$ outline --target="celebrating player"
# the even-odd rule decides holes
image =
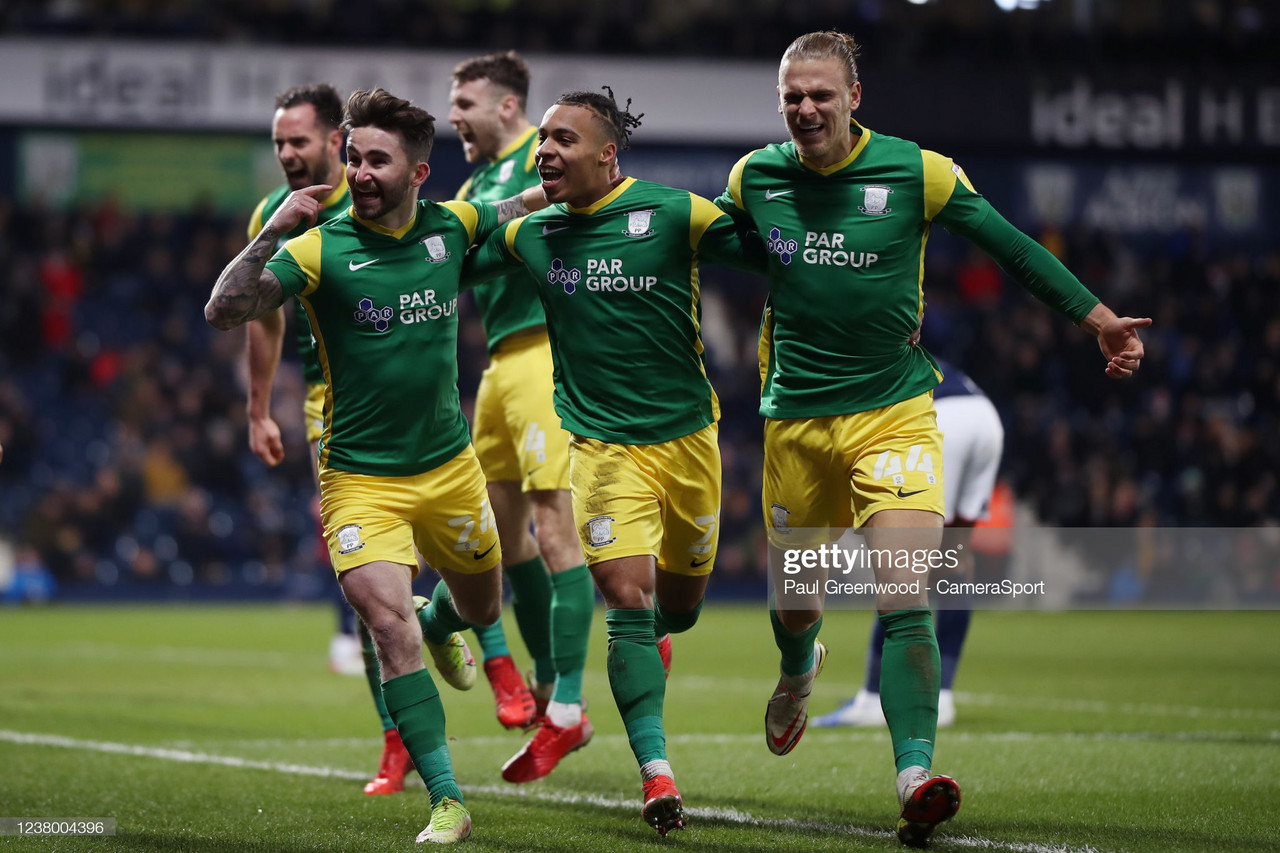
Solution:
[[[277,309],[288,296],[297,296],[311,322],[326,383],[325,420],[319,455],[322,518],[332,561],[344,593],[374,636],[388,711],[431,796],[431,822],[417,840],[451,844],[471,835],[471,820],[452,772],[442,701],[420,654],[424,633],[446,678],[464,678],[469,656],[457,632],[473,624],[488,625],[497,619],[501,605],[501,553],[480,470],[458,402],[456,305],[459,275],[467,248],[509,218],[528,212],[518,198],[497,205],[417,201],[417,191],[427,178],[435,125],[432,115],[381,89],[353,93],[346,106],[347,176],[352,198],[351,212],[290,241],[268,262],[279,236],[316,217],[329,185],[312,186],[291,193],[258,235],[219,277],[205,310],[207,321],[224,331]],[[417,570],[414,545],[442,575],[432,599],[417,619],[410,583]]]
[[[287,182],[264,198],[254,211],[247,231],[252,242],[292,190],[329,183],[335,187],[321,202],[315,223],[320,224],[346,212],[351,202],[341,157],[343,104],[338,92],[327,84],[293,87],[277,97],[271,132],[277,155]],[[404,774],[412,764],[382,698],[380,675],[370,636],[341,595],[337,599],[340,629],[330,642],[330,669],[345,674],[365,673],[383,729],[384,745],[376,776],[364,788],[366,794],[384,794],[402,791]],[[271,415],[271,392],[284,341],[284,307],[247,323],[249,389],[248,414],[250,447],[267,465],[277,465],[285,457],[279,428]],[[294,315],[297,347],[308,391],[304,409],[306,437],[310,444],[313,474],[318,477],[318,444],[323,429],[324,377],[315,350],[315,344],[305,311],[297,310]],[[305,231],[309,224],[302,222],[277,239],[277,248]]]
[[[547,112],[538,131],[537,160],[542,189],[553,207],[512,223],[491,237],[468,263],[468,283],[523,266],[532,277],[545,310],[555,367],[555,406],[570,438],[570,480],[575,522],[591,574],[606,600],[609,682],[641,772],[644,794],[643,817],[662,834],[684,825],[682,803],[667,756],[662,712],[670,657],[659,649],[658,638],[690,629],[698,618],[717,547],[721,470],[717,438],[718,402],[705,374],[700,329],[698,261],[745,263],[748,250],[732,221],[707,200],[684,191],[620,176],[616,162],[638,120],[609,97],[590,91],[564,94]]]
[[[916,343],[923,311],[922,252],[933,221],[978,244],[1034,295],[1097,337],[1110,377],[1130,376],[1144,355],[1137,331],[1151,320],[1116,317],[1049,253],[1009,224],[974,189],[958,165],[911,142],[874,133],[850,118],[860,101],[855,42],[842,33],[818,32],[798,37],[785,52],[779,68],[779,109],[792,140],[750,153],[735,165],[719,205],[743,224],[753,226],[768,240],[771,293],[762,328],[762,413],[766,418],[763,505],[771,544],[786,548],[817,531],[860,527],[871,550],[938,549],[943,517],[941,446],[930,392],[940,378],[931,357]],[[880,695],[893,743],[900,813],[898,836],[907,845],[924,846],[936,825],[956,814],[961,794],[953,779],[930,775],[937,720],[939,653],[923,588],[920,594],[881,594],[876,602],[886,634]],[[790,753],[805,729],[810,690],[827,650],[816,639],[822,620],[821,598],[804,608],[770,608],[776,644],[781,652],[781,678],[766,707],[766,738],[772,752]],[[907,561],[877,566],[877,583],[915,587]]]
[[[524,783],[548,775],[564,755],[586,744],[592,736],[592,725],[582,712],[581,692],[595,593],[574,528],[568,478],[568,438],[552,405],[552,357],[542,305],[522,271],[512,271],[476,289],[475,296],[489,345],[490,361],[477,392],[473,441],[485,476],[504,555],[503,570],[512,587],[512,603],[522,637],[535,663],[529,688],[512,662],[501,621],[477,631],[500,722],[508,728],[538,725],[538,733],[502,769],[504,780]],[[467,59],[453,70],[449,120],[461,137],[467,162],[481,163],[458,193],[458,198],[474,201],[500,200],[540,183],[535,167],[537,131],[525,115],[530,72],[520,56],[513,51]]]
[[[938,428],[943,437],[944,501],[944,552],[956,553],[964,571],[972,574],[973,560],[967,545],[974,525],[986,517],[998,474],[1003,447],[1004,432],[997,409],[966,374],[940,359],[936,360],[944,378],[933,390]],[[878,621],[873,623],[868,646],[864,687],[841,707],[811,721],[817,727],[860,726],[884,727],[885,719],[880,700],[881,658],[885,635],[884,626]],[[938,700],[938,728],[952,726],[956,717],[953,682],[973,611],[965,606],[937,610],[933,616],[940,657],[940,690]]]

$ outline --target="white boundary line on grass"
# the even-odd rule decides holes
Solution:
[[[207,764],[236,768],[261,770],[296,775],[361,781],[367,779],[367,773],[334,768],[263,761],[176,749],[77,739],[56,735],[27,733],[0,729],[0,741],[24,745],[42,746],[157,759],[184,763]],[[895,835],[888,831],[822,821],[760,818],[737,809],[720,807],[697,807],[686,810],[691,816],[728,823],[758,827],[794,829],[890,840]],[[497,786],[479,786],[463,785],[462,789],[468,793],[526,799],[565,805],[583,804],[617,810],[635,811],[636,802],[597,795],[516,790]],[[1012,853],[1100,853],[1096,848],[1021,842],[1005,842],[972,836],[947,834],[945,841],[949,844],[980,850],[1005,851]]]

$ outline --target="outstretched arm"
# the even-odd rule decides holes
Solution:
[[[247,412],[250,448],[254,454],[270,467],[283,462],[284,454],[280,429],[271,416],[271,398],[273,381],[280,361],[284,336],[284,312],[280,307],[247,324],[247,353],[249,381]]]
[[[321,206],[320,200],[333,188],[327,185],[317,185],[293,192],[270,219],[257,236],[224,270],[215,284],[210,299],[205,308],[205,319],[214,327],[225,331],[262,316],[283,304],[283,290],[279,281],[273,273],[264,270],[264,266],[275,250],[278,239],[304,221],[314,225]]]

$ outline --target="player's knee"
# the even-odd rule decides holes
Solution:
[[[454,606],[461,618],[468,623],[476,627],[489,627],[498,621],[501,615],[501,600],[500,595],[484,600],[475,600],[461,601],[456,595],[453,600]]]

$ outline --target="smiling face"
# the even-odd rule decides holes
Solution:
[[[410,162],[400,133],[371,126],[353,128],[348,135],[346,175],[355,212],[360,218],[395,228],[411,217],[417,197],[417,188],[426,180],[430,170],[426,162]]]
[[[539,141],[536,156],[543,192],[551,203],[565,202],[574,207],[586,207],[608,194],[613,188],[611,176],[618,148],[606,131],[603,120],[589,108],[571,104],[558,104],[548,110],[538,131]]]
[[[304,103],[292,107],[278,109],[273,117],[272,134],[277,156],[291,191],[315,185],[331,183],[340,173],[340,153],[343,136],[339,130],[323,127],[318,123],[315,108],[312,104]]]
[[[455,81],[451,87],[449,121],[458,133],[463,144],[465,160],[471,163],[494,159],[503,148],[504,122],[518,111],[518,102],[515,95],[494,84],[486,77],[461,82]]]
[[[850,116],[860,103],[861,86],[858,82],[849,83],[847,69],[834,59],[790,59],[783,62],[779,71],[779,110],[798,151],[805,160],[820,168],[840,162],[852,151],[854,139],[850,129]]]

